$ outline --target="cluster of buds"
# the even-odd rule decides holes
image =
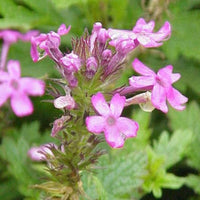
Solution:
[[[25,34],[19,32],[14,30],[2,30],[0,33],[0,38],[3,40],[2,47],[0,65],[0,106],[2,106],[10,97],[11,107],[14,113],[19,117],[26,116],[32,114],[33,110],[33,106],[29,96],[40,96],[44,94],[45,90],[45,85],[43,81],[30,77],[21,77],[21,70],[19,61],[15,60],[9,60],[6,64],[9,49],[11,44],[15,43],[19,40],[26,41],[24,42],[30,41],[32,37],[38,35],[38,31],[30,31]]]
[[[41,34],[31,39],[31,55],[34,62],[48,56],[55,62],[56,66],[62,77],[61,79],[56,81],[63,89],[65,94],[54,88],[54,91],[50,92],[54,97],[53,103],[56,108],[63,110],[63,115],[54,121],[51,136],[56,137],[61,138],[62,151],[53,149],[54,158],[58,160],[50,164],[54,175],[58,168],[61,170],[66,169],[62,174],[66,173],[70,187],[75,188],[75,183],[80,183],[80,171],[96,161],[98,156],[102,155],[103,151],[95,147],[105,139],[109,146],[113,148],[119,148],[123,147],[125,140],[136,136],[139,126],[137,122],[132,119],[121,116],[124,107],[134,104],[139,104],[145,111],[151,111],[156,108],[165,113],[168,112],[167,101],[174,108],[178,110],[183,110],[188,99],[171,85],[180,78],[180,74],[176,73],[172,73],[173,67],[169,65],[161,69],[156,73],[146,66],[136,58],[133,62],[133,69],[142,76],[133,76],[128,79],[130,84],[116,89],[116,83],[120,76],[121,72],[125,67],[125,62],[128,54],[133,51],[140,45],[146,48],[159,47],[171,36],[171,27],[169,22],[165,22],[163,26],[156,32],[154,32],[155,21],[151,21],[147,23],[142,17],[136,23],[132,30],[105,29],[100,22],[94,24],[91,36],[86,30],[80,38],[72,38],[72,51],[69,53],[63,53],[59,48],[61,41],[61,36],[67,34],[70,30],[70,25],[67,29],[63,23],[59,28],[57,33],[52,31],[47,34]],[[63,132],[63,137],[59,137],[59,132]],[[60,183],[64,177],[60,177]],[[101,136],[104,132],[104,137]]]

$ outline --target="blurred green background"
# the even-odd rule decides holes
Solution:
[[[109,155],[102,157],[98,164],[105,170],[98,170],[93,174],[84,171],[82,177],[83,185],[89,199],[130,200],[140,199],[145,200],[161,199],[166,200],[200,200],[200,194],[200,92],[200,0],[41,0],[0,0],[0,29],[16,29],[23,32],[33,29],[37,29],[44,33],[57,30],[61,23],[72,26],[70,33],[62,38],[62,51],[69,51],[71,47],[71,37],[81,36],[86,26],[90,33],[94,23],[100,21],[105,28],[132,29],[138,18],[143,17],[147,20],[155,20],[157,31],[167,19],[172,25],[172,37],[159,48],[149,49],[140,49],[130,55],[127,66],[122,75],[119,84],[127,83],[127,78],[134,73],[131,66],[132,59],[137,56],[147,65],[156,70],[169,64],[174,65],[174,71],[181,74],[181,78],[174,86],[189,98],[186,111],[180,112],[171,109],[166,116],[158,110],[151,113],[145,113],[137,108],[127,110],[127,115],[131,115],[133,119],[139,122],[140,126],[138,137],[127,141],[123,150],[110,150]],[[50,103],[42,102],[51,97],[45,96],[40,98],[32,98],[35,110],[33,115],[23,118],[16,118],[8,108],[1,107],[0,113],[0,199],[9,200],[32,199],[44,199],[44,194],[32,189],[31,185],[41,182],[44,175],[43,164],[33,163],[27,158],[27,152],[30,147],[53,141],[50,135],[51,123],[61,115]],[[47,58],[37,63],[33,63],[30,56],[30,43],[19,42],[11,46],[9,53],[9,59],[16,59],[20,61],[22,68],[22,75],[41,78],[58,76],[53,62]]]

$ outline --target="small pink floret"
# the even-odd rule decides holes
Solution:
[[[179,91],[172,87],[172,84],[177,81],[180,77],[180,73],[172,73],[173,69],[173,66],[169,65],[163,68],[162,68],[156,73],[146,66],[140,61],[136,58],[133,62],[133,69],[138,73],[142,75],[143,76],[132,76],[129,80],[130,85],[135,88],[145,90],[145,88],[151,89],[152,91],[151,100],[154,107],[160,110],[165,113],[169,112],[168,111],[168,108],[166,102],[168,101],[170,105],[174,108],[178,110],[182,110],[186,108],[184,104],[188,101],[188,98],[182,95]]]
[[[21,77],[20,63],[18,61],[10,60],[7,65],[8,71],[9,72],[0,71],[0,106],[1,106],[6,102],[9,97],[10,99],[12,109],[17,116],[21,117],[26,116],[32,114],[33,110],[33,106],[29,96],[40,96],[44,94],[45,90],[45,83],[42,81],[34,78],[26,77]]]
[[[138,126],[137,122],[134,121],[125,117],[120,117],[121,114],[125,104],[125,97],[118,94],[116,94],[112,97],[109,106],[105,100],[104,95],[99,92],[95,95],[93,95],[91,100],[94,108],[99,115],[97,116],[90,116],[86,118],[86,123],[87,129],[91,132],[95,134],[99,134],[103,132],[104,132],[105,138],[108,144],[113,148],[119,148],[123,147],[124,143],[127,138],[135,137],[137,134]]]

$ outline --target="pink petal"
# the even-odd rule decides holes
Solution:
[[[117,128],[116,126],[108,126],[104,132],[105,132],[105,138],[108,144],[113,148],[119,148],[123,147],[124,143],[124,139],[123,136]]]
[[[174,74],[172,73],[173,69],[173,66],[171,65],[169,65],[159,70],[157,74],[160,79],[169,84],[171,84],[175,82],[180,78],[180,74],[178,73],[174,73]]]
[[[183,104],[187,102],[188,100],[188,98],[183,95],[177,90],[171,87],[171,88],[167,93],[167,99],[171,106],[176,109],[178,110],[182,110],[185,109],[185,106],[181,104]]]
[[[11,78],[17,79],[20,78],[21,74],[20,64],[19,61],[15,60],[12,60],[8,61],[7,67],[8,71],[8,72]]]
[[[153,36],[154,40],[159,42],[160,41],[165,40],[169,38],[171,34],[171,26],[169,22],[165,22],[163,26],[161,27],[159,31],[153,34]]]
[[[97,94],[93,95],[91,99],[92,103],[93,106],[100,115],[106,116],[110,113],[110,109],[102,93],[98,92]]]
[[[139,18],[136,23],[136,24],[133,28],[133,32],[137,32],[137,33],[142,31],[144,26],[146,25],[146,21],[142,18]]]
[[[15,93],[16,94],[12,95],[11,100],[11,105],[12,109],[17,116],[21,117],[26,116],[32,114],[33,110],[33,106],[32,103],[28,97],[29,96],[27,96],[23,94]]]
[[[158,47],[162,45],[164,43],[160,42],[159,43],[155,41],[155,40],[152,36],[153,34],[146,35],[142,34],[140,35],[138,35],[137,40],[138,40],[140,44],[147,48],[156,47]]]
[[[0,106],[2,106],[10,96],[11,94],[11,90],[9,86],[7,85],[9,84],[4,83],[6,84],[0,84]]]
[[[125,137],[129,138],[134,137],[138,136],[137,135],[137,132],[139,128],[139,127],[138,123],[128,118],[124,117],[121,117],[117,119],[117,124],[116,124],[121,133],[125,135]]]
[[[154,107],[160,110],[165,113],[169,112],[168,111],[168,108],[166,102],[166,93],[165,88],[158,84],[154,84],[156,85],[153,87],[151,98],[152,103]]]
[[[148,91],[148,88],[153,86],[155,82],[155,78],[151,76],[131,76],[133,77],[129,78],[129,83],[133,88],[138,89],[145,90],[146,87]]]
[[[108,34],[109,36],[112,40],[124,38],[128,39],[126,38],[132,39],[136,39],[136,34],[129,30],[125,30],[111,29],[112,28],[108,29]]]
[[[117,92],[112,98],[110,102],[110,109],[112,113],[115,117],[119,117],[121,114],[125,104],[126,98],[124,96],[120,96]]]
[[[35,41],[35,38],[32,38],[31,41],[31,50],[30,51],[31,57],[33,61],[33,62],[37,62],[39,59],[39,53],[37,49],[37,45]]]
[[[4,82],[5,80],[5,82],[9,81],[10,77],[8,73],[4,71],[0,70],[0,82]]]
[[[28,77],[24,77],[26,78],[21,78],[20,80],[20,84],[21,88],[26,94],[34,96],[40,96],[44,94],[45,90],[45,83],[41,80],[39,80],[34,78]]]
[[[20,34],[19,37],[22,41],[30,41],[32,37],[34,37],[38,35],[39,33],[39,31],[35,30],[30,30],[32,31],[28,31],[28,32],[24,34]]]
[[[59,28],[58,29],[57,33],[60,35],[65,35],[70,31],[71,27],[72,26],[68,26],[68,27],[67,29],[65,24],[61,24]]]
[[[89,131],[93,133],[98,134],[104,131],[105,123],[105,118],[100,116],[90,116],[86,118],[86,126]]]
[[[139,59],[135,58],[132,64],[133,65],[133,69],[138,73],[145,76],[151,76],[155,77],[156,76],[155,72],[143,64]]]

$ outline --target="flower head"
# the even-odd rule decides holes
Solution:
[[[180,77],[180,73],[172,73],[173,67],[174,66],[169,65],[165,67],[160,69],[157,74],[146,66],[141,62],[137,59],[136,58],[133,62],[133,67],[136,72],[142,75],[143,76],[132,76],[129,80],[130,85],[135,88],[144,90],[148,88],[148,89],[152,90],[151,99],[153,106],[158,109],[166,113],[168,112],[168,108],[166,102],[167,101],[168,101],[170,105],[174,108],[178,110],[182,110],[186,107],[183,104],[187,102],[188,99],[179,92],[179,91],[172,87],[172,84],[177,81]]]
[[[128,53],[140,44],[146,48],[155,47],[161,46],[163,43],[163,41],[169,38],[171,34],[171,27],[169,23],[170,22],[165,22],[163,26],[156,32],[153,32],[154,27],[156,22],[152,21],[148,22],[150,23],[146,23],[144,19],[140,18],[136,23],[135,27],[133,27],[132,31],[128,30],[124,30],[110,29],[108,31],[109,37],[110,35],[111,40],[109,44],[115,47],[117,51],[121,51],[125,53]]]
[[[86,125],[88,130],[96,134],[101,134],[99,133],[104,132],[106,141],[110,146],[114,148],[118,148],[123,147],[125,139],[128,138],[135,137],[137,134],[138,126],[137,122],[134,121],[125,117],[120,117],[121,114],[125,104],[125,97],[118,95],[120,94],[115,94],[112,98],[110,102],[110,105],[107,104],[103,95],[100,92],[95,95],[93,95],[91,100],[94,108],[100,116],[90,116],[86,118]]]
[[[10,60],[7,65],[8,71],[9,72],[0,71],[0,106],[1,106],[5,103],[8,98],[10,98],[11,104],[11,106],[15,114],[20,117],[24,116],[29,115],[33,112],[33,106],[28,96],[40,96],[44,94],[44,89],[45,85],[43,81],[35,79],[36,78],[25,77],[21,78],[20,76],[21,76],[20,64],[18,61]]]

